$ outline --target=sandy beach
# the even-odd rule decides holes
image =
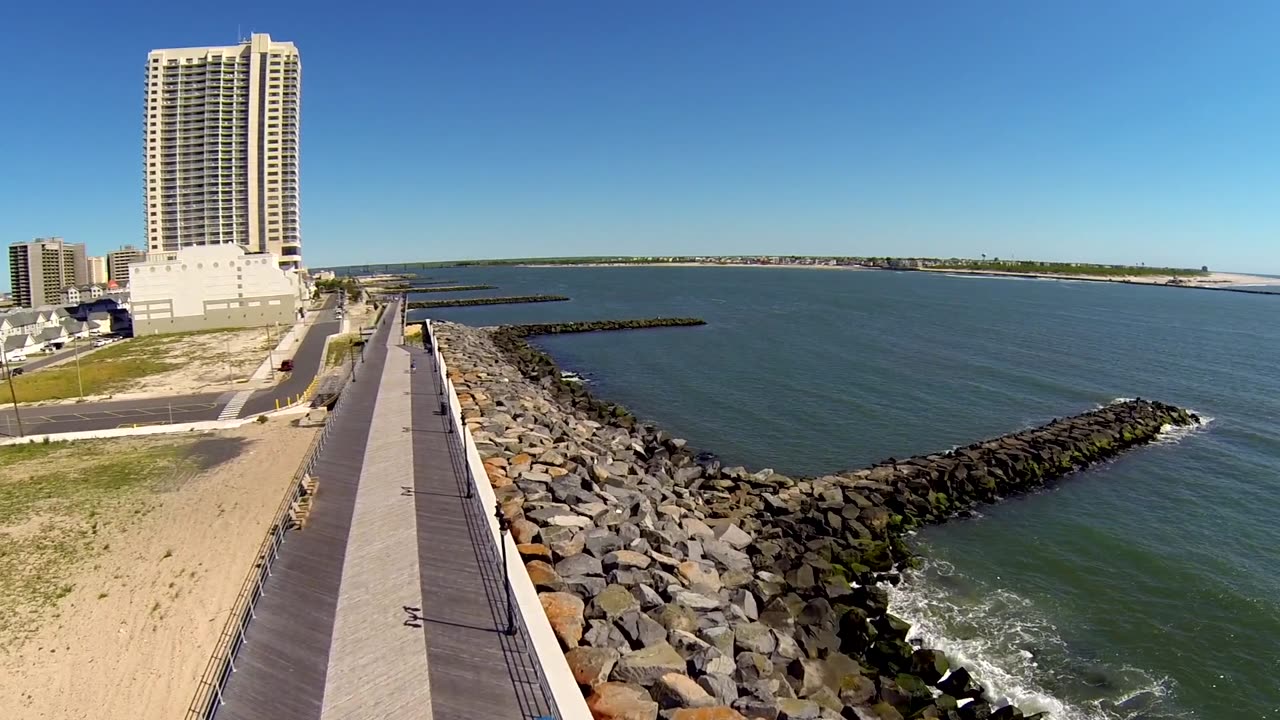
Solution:
[[[183,716],[270,520],[316,431],[291,427],[281,420],[198,437],[90,441],[68,446],[64,452],[85,452],[102,461],[112,454],[173,449],[179,471],[131,491],[126,502],[95,501],[89,514],[82,503],[64,503],[55,511],[45,509],[11,527],[0,522],[0,543],[19,542],[35,525],[73,533],[67,541],[92,544],[92,549],[79,545],[69,568],[60,560],[33,584],[29,567],[8,569],[18,575],[8,580],[31,588],[53,584],[56,600],[32,590],[27,598],[7,597],[5,611],[23,622],[10,628],[0,658],[0,717],[30,720],[166,720]],[[59,459],[63,472],[102,473],[102,468],[75,468],[73,460]],[[32,481],[9,473],[0,483]],[[31,558],[37,554],[19,543],[18,550]],[[92,443],[114,443],[110,449]],[[83,526],[93,522],[91,535]]]

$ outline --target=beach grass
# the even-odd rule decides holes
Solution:
[[[151,508],[146,496],[196,469],[187,454],[196,439],[133,439],[126,445],[117,439],[61,443],[29,443],[0,447],[0,650],[26,638],[62,599],[75,589],[68,580],[76,566],[110,547],[103,537],[108,529],[145,515]]]
[[[332,367],[347,361],[347,356],[351,351],[354,344],[359,338],[359,335],[355,333],[339,335],[332,336],[326,351],[325,366]]]

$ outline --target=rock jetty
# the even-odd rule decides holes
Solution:
[[[731,467],[632,415],[620,406],[593,398],[581,384],[563,381],[553,361],[522,338],[590,324],[479,329],[437,322],[436,335],[461,403],[464,417],[544,608],[594,716],[603,720],[860,719],[945,718],[949,720],[1013,719],[1025,717],[1016,706],[993,707],[978,681],[937,651],[908,644],[909,624],[890,613],[885,585],[899,581],[898,571],[913,559],[902,537],[909,528],[946,519],[976,505],[1028,490],[1156,437],[1166,426],[1198,423],[1196,415],[1159,402],[1128,401],[968,447],[815,478],[793,478],[774,471]]]
[[[413,287],[408,291],[416,294],[454,292],[473,291],[495,289],[498,287],[493,285],[474,284],[472,285],[461,285],[439,286],[427,287],[423,286]]]
[[[527,296],[490,297],[482,298],[458,299],[430,301],[412,301],[407,304],[408,309],[426,309],[450,307],[527,303],[569,301],[570,297],[555,295],[533,295]]]

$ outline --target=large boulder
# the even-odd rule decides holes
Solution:
[[[667,673],[684,673],[686,666],[684,658],[667,642],[661,642],[623,655],[613,670],[612,677],[617,681],[638,683],[645,686],[651,686]]]
[[[652,700],[644,688],[634,684],[618,682],[606,682],[595,687],[592,693],[585,700],[594,720],[656,720],[658,713],[658,704]]]
[[[568,651],[565,656],[570,669],[578,684],[586,687],[593,688],[607,681],[612,669],[620,657],[620,652],[611,648],[578,647]]]
[[[550,624],[557,637],[566,649],[577,647],[582,637],[584,629],[584,602],[575,594],[564,592],[545,592],[539,594],[540,601]]]

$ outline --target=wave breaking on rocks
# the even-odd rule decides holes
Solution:
[[[689,318],[477,329],[450,323],[432,324],[470,432],[548,618],[595,718],[625,720],[813,719],[817,718],[1003,720],[1024,717],[1015,706],[993,707],[979,683],[937,651],[908,644],[909,624],[890,613],[887,588],[915,561],[904,540],[908,531],[925,523],[940,522],[1002,497],[1039,488],[1049,481],[1155,439],[1164,427],[1197,425],[1195,414],[1163,403],[1134,399],[951,451],[901,460],[890,458],[872,467],[814,478],[793,478],[773,471],[728,467],[614,404],[592,397],[582,383],[566,381],[552,359],[524,341],[534,334],[699,324]]]

